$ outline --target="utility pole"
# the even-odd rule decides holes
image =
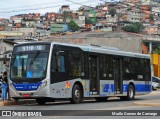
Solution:
[[[120,15],[120,13],[117,13],[117,31],[120,30],[119,27]]]
[[[66,23],[66,11],[63,11],[64,21],[65,25]]]

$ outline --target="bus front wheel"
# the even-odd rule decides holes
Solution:
[[[43,99],[36,99],[36,101],[39,105],[43,105],[47,102]]]
[[[82,91],[79,85],[77,84],[76,83],[73,87],[72,92],[72,98],[70,99],[71,103],[72,103],[76,104],[81,102],[82,100]]]
[[[19,101],[19,98],[13,98],[14,101],[17,102]]]

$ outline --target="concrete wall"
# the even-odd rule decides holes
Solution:
[[[31,35],[32,32],[32,35],[35,35],[35,28],[12,28],[12,32],[13,31],[17,32],[15,31],[23,33],[25,36]]]
[[[138,39],[131,38],[129,39],[113,38],[97,38],[99,39],[95,38],[91,38],[93,39],[87,39],[83,40],[83,43],[86,44],[95,44],[99,45],[108,46],[119,48],[121,50],[131,52],[141,53],[142,49],[141,48],[141,41]]]

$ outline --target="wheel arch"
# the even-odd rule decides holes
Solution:
[[[132,82],[130,82],[128,86],[129,87],[129,85],[132,85],[134,88],[134,95],[135,93],[135,89],[136,91],[135,86],[136,85]],[[129,89],[129,88],[128,88],[128,89]]]
[[[75,84],[76,86],[76,84],[80,86],[82,93],[83,98],[84,96],[84,91],[82,83],[80,81],[76,81],[73,86],[72,89],[72,91]]]

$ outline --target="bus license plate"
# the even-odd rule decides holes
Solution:
[[[23,97],[30,97],[30,94],[23,94]]]

